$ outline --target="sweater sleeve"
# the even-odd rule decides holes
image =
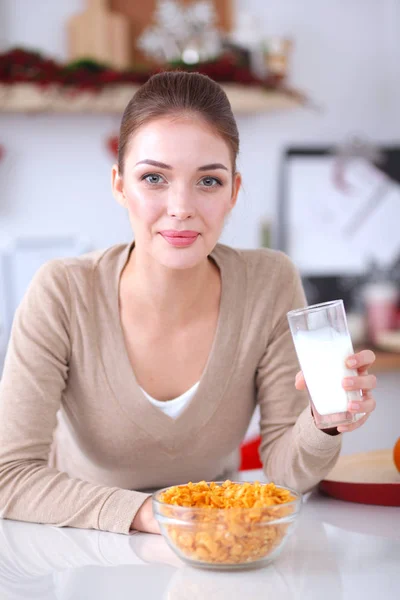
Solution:
[[[149,494],[116,488],[102,486],[71,478],[66,474],[48,466],[49,455],[64,390],[68,383],[68,367],[71,350],[71,301],[67,267],[59,260],[53,260],[41,267],[33,279],[15,315],[2,378],[0,382],[0,516],[4,518],[63,526],[96,529],[128,534],[133,519],[137,511]]]
[[[257,400],[260,408],[260,422],[261,436],[260,455],[265,473],[269,479],[277,484],[285,485],[301,492],[306,492],[316,485],[333,467],[340,453],[342,434],[331,436],[316,427],[311,411],[307,392],[300,392],[295,389],[295,375],[300,370],[286,315],[289,310],[306,306],[306,301],[300,277],[295,267],[286,255],[280,254],[281,263],[276,283],[277,296],[271,333],[268,340],[264,354],[258,366],[256,377]]]

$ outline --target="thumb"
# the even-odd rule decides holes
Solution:
[[[295,381],[295,385],[296,389],[302,391],[302,390],[306,390],[307,388],[306,384],[302,371],[300,371],[296,374]]]

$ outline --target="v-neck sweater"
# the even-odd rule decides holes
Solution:
[[[295,375],[299,368],[286,317],[288,311],[305,305],[305,297],[298,272],[286,254],[268,249],[238,250],[218,244],[210,255],[221,273],[221,295],[218,322],[210,354],[195,395],[176,418],[170,417],[151,404],[140,389],[127,354],[119,311],[119,286],[121,275],[134,244],[122,244],[74,258],[52,260],[38,270],[16,312],[0,385],[0,513],[3,518],[128,533],[135,515],[151,490],[190,481],[223,479],[238,469],[239,449],[257,403],[260,409],[261,457],[265,473],[270,480],[304,492],[311,489],[333,468],[340,451],[341,435],[331,436],[317,428],[312,418],[307,394],[294,388]]]

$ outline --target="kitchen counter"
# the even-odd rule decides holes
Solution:
[[[128,536],[90,530],[83,530],[0,520],[0,600],[7,600],[84,600],[160,599],[165,600],[274,599],[363,600],[381,598],[386,600],[400,598],[400,508],[369,506],[342,502],[314,492],[305,496],[297,527],[280,556],[272,565],[258,570],[230,572],[222,572],[191,568],[182,563],[168,547],[161,536],[139,533]],[[249,471],[236,478],[264,480],[260,471]]]

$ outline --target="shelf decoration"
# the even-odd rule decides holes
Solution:
[[[287,83],[288,66],[291,42],[283,38],[266,39],[256,17],[248,12],[236,13],[236,25],[233,29],[233,0],[154,0],[144,3],[132,3],[127,0],[86,0],[84,11],[71,16],[66,23],[66,35],[68,42],[68,61],[63,63],[43,55],[40,51],[24,48],[14,48],[0,55],[0,112],[54,112],[121,113],[137,89],[154,73],[177,69],[202,73],[223,85],[234,111],[250,113],[274,109],[290,108],[310,103],[303,94],[291,88]]]
[[[109,9],[107,0],[86,0],[87,6],[81,13],[72,15],[66,23],[66,28],[68,47],[68,56],[70,60],[92,59],[96,61],[103,62],[116,69],[127,69],[131,66],[130,40],[131,34],[129,21],[124,15],[117,11]]]
[[[176,0],[159,0],[154,11],[153,20],[142,33],[137,42],[137,46],[149,59],[164,63],[182,62],[190,65],[209,60],[214,60],[222,53],[222,35],[217,26],[217,16],[214,4],[206,0],[201,0],[185,6]]]
[[[19,48],[15,48],[0,55],[0,85],[11,85],[21,83],[34,83],[43,88],[54,85],[79,89],[90,89],[95,90],[107,86],[119,84],[142,84],[154,73],[166,70],[180,69],[189,71],[193,70],[207,75],[219,83],[235,83],[248,86],[258,86],[266,90],[277,90],[299,98],[304,96],[298,92],[291,89],[282,83],[278,76],[268,76],[262,79],[254,75],[249,68],[242,66],[235,56],[228,52],[222,55],[218,59],[199,63],[194,66],[178,61],[171,65],[150,70],[117,70],[93,60],[79,60],[64,64],[44,56],[40,52]]]
[[[256,76],[246,67],[242,65],[232,53],[226,53],[216,60],[190,65],[180,63],[150,70],[117,70],[92,60],[81,60],[63,64],[34,51],[16,48],[0,55],[0,112],[54,112],[121,113],[137,89],[142,84],[154,73],[167,70],[193,70],[207,75],[224,86],[234,109],[240,112],[252,112],[278,108],[290,108],[308,103],[307,98],[301,93],[288,87],[278,76],[271,75],[262,79]]]
[[[204,32],[204,24],[213,22],[214,38],[216,29],[218,35],[224,37],[232,31],[234,17],[237,13],[233,0],[147,0],[143,2],[128,0],[108,0],[108,5],[110,9],[122,15],[128,20],[131,34],[130,38],[132,66],[142,64],[148,67],[162,66],[171,59],[171,50],[176,47],[174,37],[181,41],[186,35],[186,16],[193,22],[193,16],[198,20],[194,23],[196,38],[199,31]],[[158,56],[150,57],[147,51],[143,52],[138,45],[138,40],[142,37],[146,30],[154,32],[154,27],[159,29],[161,25],[164,48],[167,52],[162,51]],[[150,45],[158,44],[158,40],[153,40]],[[194,38],[194,43],[198,45],[198,40]]]

